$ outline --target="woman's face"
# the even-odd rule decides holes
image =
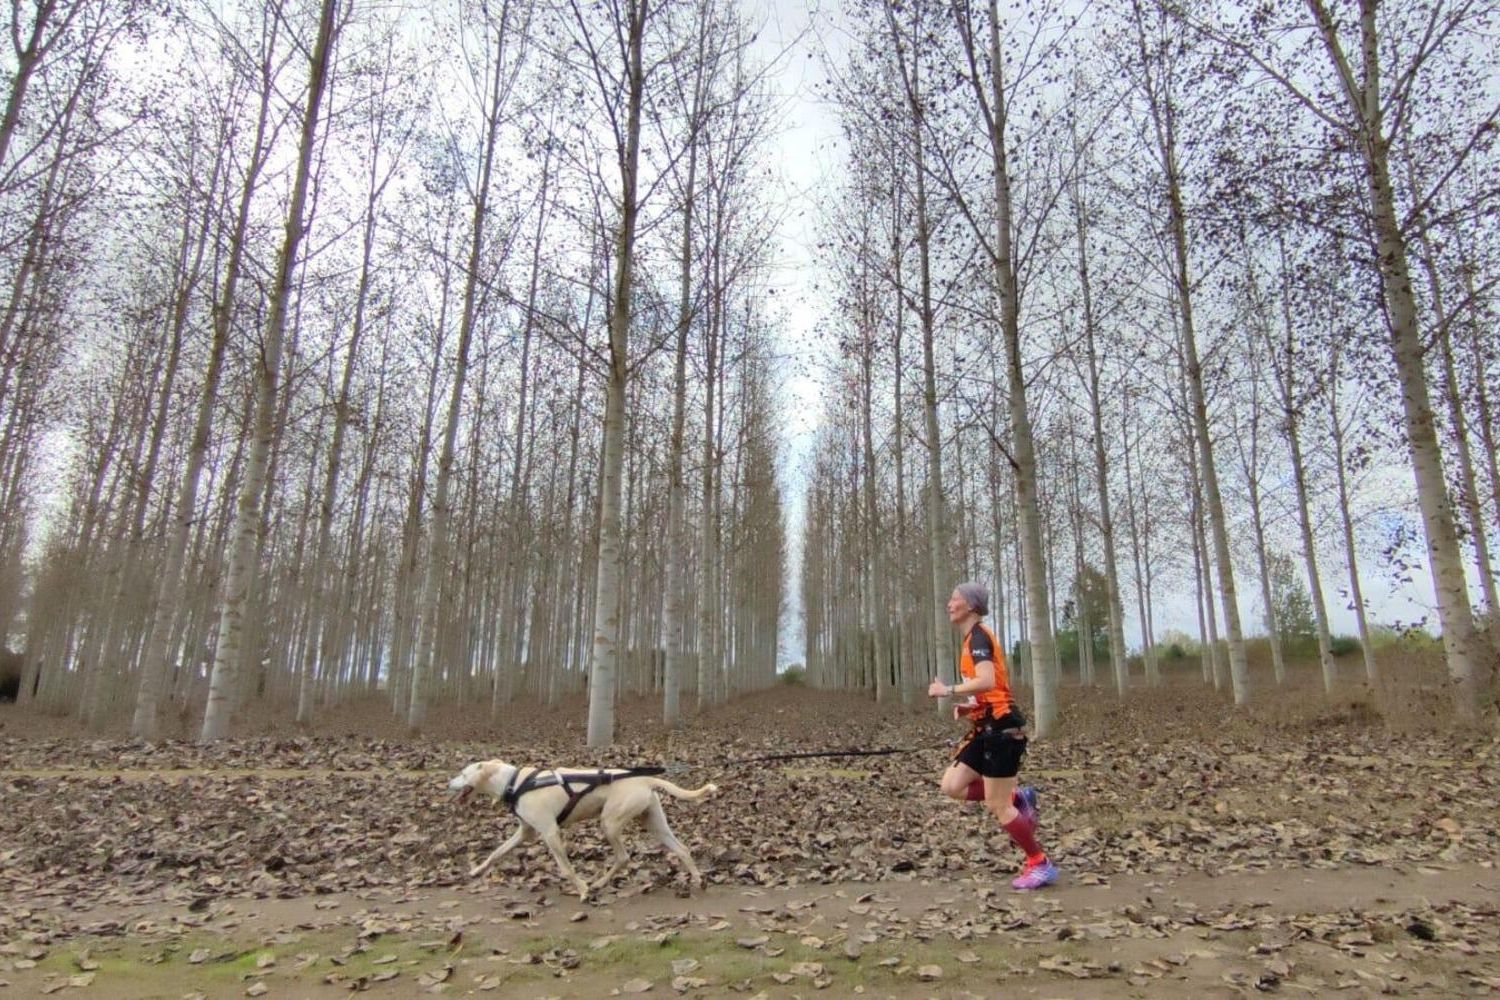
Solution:
[[[965,599],[956,588],[951,594],[947,602],[946,607],[951,622],[956,623],[962,620],[972,610]]]

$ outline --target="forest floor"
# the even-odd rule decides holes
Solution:
[[[1042,792],[1042,838],[1065,873],[1058,887],[1030,895],[1010,891],[1018,854],[978,805],[944,801],[934,787],[956,728],[924,706],[906,709],[787,686],[713,708],[670,737],[649,723],[654,705],[622,702],[619,743],[608,753],[581,750],[584,705],[517,707],[492,727],[481,710],[433,714],[433,737],[405,738],[377,705],[342,707],[313,733],[267,724],[268,734],[202,747],[180,741],[148,746],[73,732],[67,723],[0,706],[0,998],[52,994],[116,998],[410,996],[764,996],[979,997],[1458,996],[1500,993],[1500,740],[1493,725],[1454,733],[1432,699],[1324,695],[1308,686],[1265,696],[1250,713],[1188,678],[1125,698],[1068,688],[1059,736],[1034,743],[1022,775]],[[682,871],[638,834],[639,856],[589,905],[564,894],[554,863],[540,846],[521,849],[478,882],[466,874],[516,822],[492,799],[455,808],[443,786],[468,761],[494,757],[537,765],[686,762],[679,784],[718,783],[720,795],[698,803],[666,801],[673,828],[705,869],[709,887],[689,894]],[[910,754],[731,767],[714,762],[765,753],[853,747],[926,747]],[[607,851],[593,824],[569,831],[569,854],[586,878],[602,868]]]

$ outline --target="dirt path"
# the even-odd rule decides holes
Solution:
[[[203,905],[154,903],[95,907],[68,914],[86,933],[62,947],[35,946],[0,956],[5,995],[33,997],[45,989],[128,1000],[241,997],[263,984],[268,997],[333,997],[350,988],[392,998],[422,994],[589,997],[632,994],[683,995],[868,996],[1202,997],[1252,994],[1458,996],[1500,993],[1500,874],[1486,863],[1398,869],[1384,867],[1119,877],[1063,884],[1045,894],[1015,895],[1000,882],[900,880],[766,888],[713,886],[686,899],[651,885],[627,885],[588,906],[557,894],[520,891],[500,876],[479,887],[418,892],[375,891],[280,899],[222,899]]]

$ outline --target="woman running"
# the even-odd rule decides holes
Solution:
[[[1037,809],[1035,789],[1017,786],[1019,764],[1026,751],[1025,719],[1015,707],[1003,654],[991,630],[981,620],[988,612],[988,590],[978,582],[959,583],[946,603],[949,619],[964,635],[959,663],[961,683],[949,686],[934,678],[928,689],[929,697],[972,696],[954,707],[955,718],[968,718],[972,727],[941,778],[941,792],[956,800],[982,800],[1026,858],[1022,872],[1011,884],[1018,890],[1031,891],[1053,884],[1060,874],[1036,839]]]

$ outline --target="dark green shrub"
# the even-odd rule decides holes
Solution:
[[[1330,652],[1335,657],[1343,657],[1359,651],[1361,647],[1359,643],[1355,638],[1347,636],[1333,636],[1330,642]]]

